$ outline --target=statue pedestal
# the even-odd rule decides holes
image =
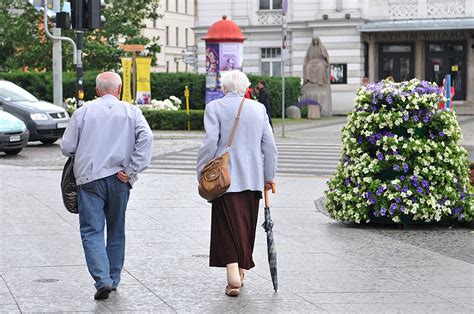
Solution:
[[[308,109],[307,116],[308,119],[320,119],[321,115],[320,114],[320,107],[316,105],[308,105],[307,108]]]
[[[309,83],[307,83],[302,86],[301,91],[302,94],[301,99],[311,99],[316,101],[321,104],[321,116],[332,116],[332,105],[331,88],[329,84],[324,85],[320,85]]]

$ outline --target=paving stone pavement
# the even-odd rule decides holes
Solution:
[[[54,157],[58,152],[57,145],[48,147],[32,145],[21,160],[0,157],[0,312],[176,312],[180,313],[221,312],[261,313],[270,312],[316,313],[320,312],[359,313],[472,313],[474,309],[474,232],[469,228],[426,227],[403,230],[388,227],[346,225],[335,222],[315,210],[314,200],[322,196],[328,176],[281,175],[277,177],[277,193],[270,197],[277,249],[280,287],[278,293],[273,292],[267,263],[265,234],[262,228],[258,229],[254,255],[256,267],[248,272],[240,298],[229,298],[224,295],[225,270],[208,267],[210,220],[210,205],[198,197],[194,173],[155,173],[151,170],[142,174],[132,193],[127,213],[127,251],[122,283],[107,301],[93,301],[94,288],[85,264],[78,228],[78,218],[63,208],[59,186],[63,157]],[[288,127],[288,139],[278,139],[279,143],[336,143],[341,117],[318,124],[311,132],[311,125]],[[203,138],[201,133],[157,132],[155,155],[161,155],[195,145]],[[27,167],[22,162],[35,160]],[[259,223],[264,221],[260,214]]]

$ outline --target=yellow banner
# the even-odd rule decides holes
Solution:
[[[130,58],[121,58],[122,64],[122,71],[123,69],[122,78],[123,81],[122,86],[122,101],[128,102],[130,103],[132,102],[131,87],[131,75],[132,59]]]
[[[152,58],[148,57],[136,57],[137,75],[137,104],[151,104],[151,95],[150,76],[151,64]]]

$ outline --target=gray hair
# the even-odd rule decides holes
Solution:
[[[250,82],[246,74],[242,72],[237,70],[232,71],[224,72],[220,80],[224,88],[225,92],[237,93],[244,96],[247,91],[248,87],[250,86]]]
[[[122,85],[122,80],[119,74],[118,74],[114,72],[104,72],[99,74],[96,78],[96,87],[98,91],[105,93],[109,93],[116,92],[119,86]]]

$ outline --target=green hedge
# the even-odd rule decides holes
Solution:
[[[205,76],[201,74],[183,73],[152,73],[151,78],[152,96],[156,99],[165,99],[172,95],[179,97],[185,105],[184,89],[187,84],[190,89],[190,109],[205,109]],[[51,73],[21,72],[14,72],[10,73],[0,73],[0,79],[5,79],[17,84],[29,91],[40,99],[52,102],[53,98],[53,82]],[[270,101],[272,108],[272,115],[275,117],[281,117],[281,78],[255,75],[248,75],[253,88],[261,80],[266,80],[270,97]],[[294,77],[290,77],[285,80],[286,93],[285,98],[286,107],[296,104],[300,95],[300,78]],[[84,73],[84,87],[86,101],[95,98],[95,79],[97,72],[90,71]],[[75,73],[71,72],[63,73],[63,92],[64,98],[73,97],[75,94]]]
[[[164,110],[148,110],[144,109],[143,113],[151,128],[155,130],[187,130],[187,116],[185,110],[172,111]],[[190,110],[190,122],[191,130],[203,130],[204,128],[203,119],[204,121],[204,110]]]

